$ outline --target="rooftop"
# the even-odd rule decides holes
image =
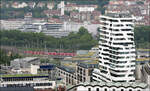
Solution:
[[[14,59],[14,61],[26,61],[27,62],[37,59],[39,57],[27,57],[19,59]]]
[[[98,64],[99,62],[98,61],[100,60],[87,60],[85,61],[83,63],[83,61],[79,63],[90,64]]]
[[[136,49],[139,51],[150,51],[150,49]]]
[[[105,15],[111,17],[116,18],[132,18],[132,15],[128,13],[108,13]]]
[[[67,72],[73,74],[75,73],[75,69],[71,68],[71,67],[59,66],[58,68]]]
[[[96,53],[94,52],[89,52],[86,54],[81,54],[74,57],[90,57],[94,55]]]
[[[38,76],[46,76],[48,75],[40,74],[5,74],[7,75],[2,75],[2,77],[25,77]]]
[[[150,58],[140,58],[136,59],[136,61],[149,61],[150,63]]]
[[[76,67],[76,63],[65,63],[61,64],[67,67],[75,68]]]
[[[56,66],[52,64],[48,64],[50,65],[40,65],[40,69],[51,69],[51,70],[55,68]]]
[[[78,67],[79,66],[86,68],[98,68],[98,61],[93,61],[89,60],[89,61],[78,63]]]

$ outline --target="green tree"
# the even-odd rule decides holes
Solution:
[[[135,32],[134,36],[135,34],[135,39],[136,47],[139,48],[150,48],[149,44],[150,46],[150,35],[149,37],[150,33],[150,26],[138,26],[140,27],[135,27],[134,32]]]

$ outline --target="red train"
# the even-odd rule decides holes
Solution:
[[[52,55],[56,56],[54,55],[65,56],[75,56],[77,54],[73,53],[62,53],[50,52],[37,51],[24,51],[24,53],[26,53],[36,55]]]

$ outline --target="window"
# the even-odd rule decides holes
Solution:
[[[88,91],[91,91],[91,88],[88,88]]]
[[[105,91],[107,91],[106,87],[104,90]]]
[[[130,88],[129,91],[132,91]]]
[[[115,89],[111,90],[114,91],[115,91]]]
[[[140,91],[142,90],[138,90],[136,91]]]
[[[96,91],[100,91],[99,88],[96,88]]]
[[[121,91],[124,91],[124,89],[121,89]]]

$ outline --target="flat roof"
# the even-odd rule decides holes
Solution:
[[[98,64],[99,62],[99,60],[86,60],[88,61],[81,62],[79,63],[88,64]]]
[[[104,15],[107,16],[115,18],[132,18],[132,15],[128,13],[108,13]]]
[[[136,61],[150,61],[150,58],[137,58]]]
[[[0,75],[3,77],[26,77],[39,76],[49,76],[45,74],[6,74],[4,75]]]
[[[150,49],[137,49],[137,51],[150,51]]]
[[[63,66],[59,66],[58,68],[67,72],[73,74],[75,73],[75,69],[70,67]]]
[[[98,63],[91,63],[93,62],[90,63],[86,62],[88,63],[84,62],[86,63],[82,62],[77,64],[79,65],[77,66],[80,66],[84,68],[98,68]]]
[[[86,54],[82,54],[74,56],[76,57],[90,57],[94,55],[96,53],[94,52],[89,52]]]
[[[72,61],[80,61],[93,60],[98,60],[98,58],[86,58],[82,57],[84,58],[73,58],[69,60]]]
[[[24,58],[20,58],[12,60],[15,61],[27,61],[25,62],[31,61],[38,58],[39,57],[26,57]]]
[[[77,64],[75,63],[63,63],[61,64],[67,67],[76,68]]]

